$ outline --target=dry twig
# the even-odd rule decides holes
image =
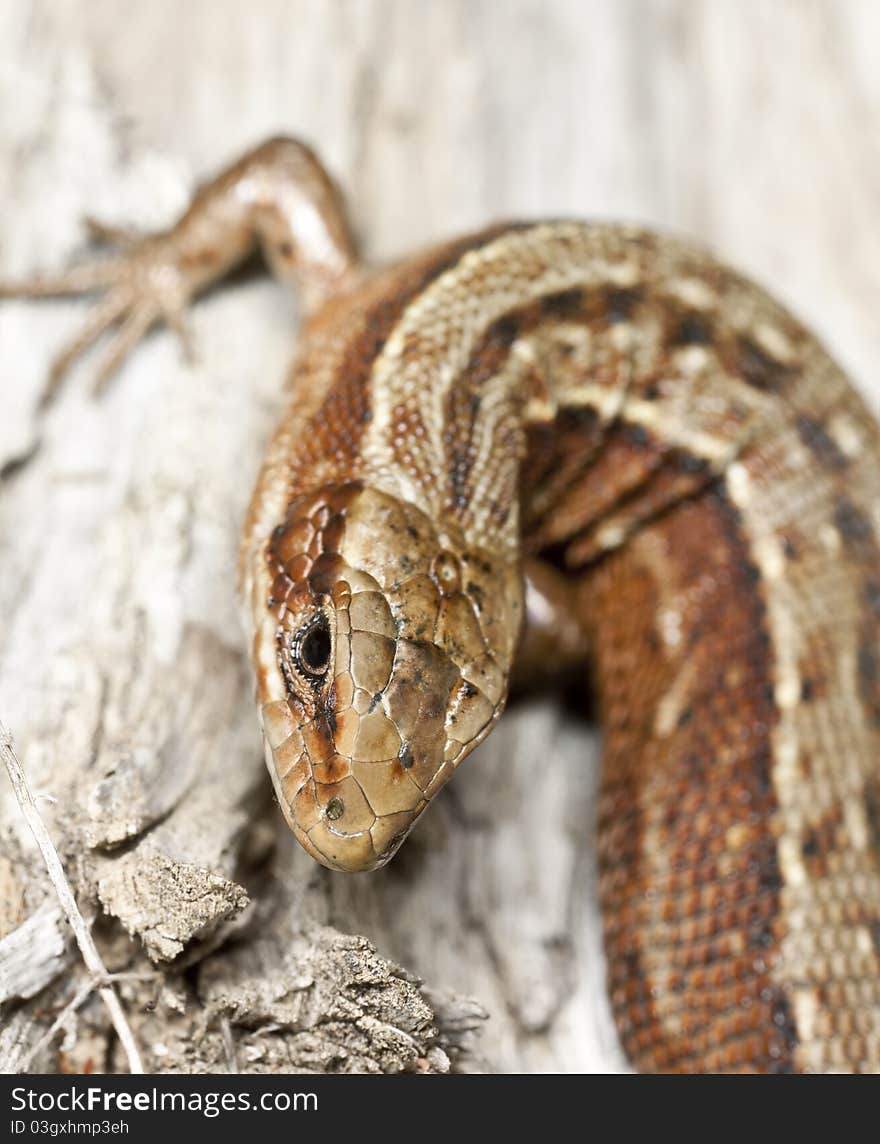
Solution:
[[[137,1045],[124,1011],[86,923],[77,905],[73,891],[65,873],[58,853],[38,809],[21,764],[15,753],[11,735],[0,721],[0,754],[6,767],[17,801],[41,852],[50,878],[62,908],[70,924],[84,961],[106,1006],[114,1027],[128,1059],[131,1074],[144,1074],[144,1068]]]

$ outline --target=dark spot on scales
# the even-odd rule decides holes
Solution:
[[[556,420],[556,425],[559,433],[563,434],[577,432],[581,430],[591,430],[595,425],[598,418],[596,411],[588,406],[565,406],[560,411]]]
[[[814,418],[801,414],[796,419],[796,427],[802,443],[810,450],[819,462],[829,468],[838,469],[845,467],[848,463],[848,459],[821,423]]]
[[[483,592],[479,585],[470,580],[464,588],[478,609],[481,609],[483,604]]]
[[[468,507],[470,500],[468,493],[468,480],[472,466],[472,458],[457,452],[450,457],[449,466],[449,475],[452,488],[452,501],[455,508],[463,510]]]
[[[713,333],[711,325],[707,319],[700,314],[692,313],[684,316],[672,333],[669,339],[669,345],[673,347],[679,347],[711,344],[713,337]]]
[[[840,496],[834,511],[834,523],[842,539],[846,542],[852,544],[858,544],[871,539],[873,535],[870,523],[867,518],[852,502],[848,497]]]
[[[414,757],[409,743],[404,743],[400,750],[398,757],[402,767],[405,769],[410,769],[414,764]]]
[[[515,340],[519,332],[519,319],[513,314],[506,314],[494,321],[488,329],[488,338],[507,346]]]
[[[744,381],[753,387],[766,392],[781,388],[790,378],[793,372],[791,368],[775,359],[753,340],[745,335],[741,335],[737,338],[736,349],[736,367]]]
[[[810,876],[815,879],[821,879],[828,875],[831,861],[837,846],[838,836],[842,823],[842,811],[835,805],[823,815],[821,819],[810,826],[806,831],[801,843],[801,852]]]
[[[622,288],[609,291],[606,300],[606,316],[608,321],[612,323],[625,322],[631,319],[638,304],[642,301],[643,295],[641,290],[637,288]]]
[[[758,861],[754,872],[758,875],[759,891],[776,894],[782,889],[783,881],[779,870],[777,856],[774,848],[772,852],[766,851]]]
[[[675,453],[675,462],[680,471],[689,474],[707,474],[710,468],[709,464],[706,460],[684,450],[677,450]]]
[[[763,949],[769,949],[774,945],[775,941],[772,925],[767,919],[759,918],[754,920],[749,924],[748,931],[748,940],[749,944],[752,948]]]
[[[650,436],[647,430],[643,426],[636,424],[627,424],[624,428],[623,433],[625,438],[628,443],[638,448],[642,448],[650,443]]]
[[[771,1006],[771,1018],[783,1041],[785,1052],[785,1058],[780,1060],[776,1066],[771,1065],[771,1072],[791,1071],[792,1065],[790,1058],[791,1053],[798,1043],[798,1035],[793,1013],[788,999],[781,990],[777,989],[774,994]]]
[[[547,315],[560,319],[575,318],[580,316],[584,303],[584,292],[579,289],[571,289],[544,296],[541,300],[541,309]]]

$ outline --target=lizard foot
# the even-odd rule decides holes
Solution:
[[[101,393],[129,353],[155,324],[163,321],[177,334],[187,359],[193,360],[192,339],[185,319],[192,288],[179,267],[174,245],[166,234],[143,237],[90,220],[86,223],[93,236],[120,245],[120,252],[97,262],[78,265],[57,273],[38,274],[19,280],[0,280],[0,298],[32,298],[99,294],[83,324],[54,357],[40,399],[40,408],[48,407],[73,363],[111,329],[116,330],[97,367],[93,385],[95,395]]]

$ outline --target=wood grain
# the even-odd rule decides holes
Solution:
[[[84,886],[161,960],[201,950],[203,986],[192,1003],[223,1017],[223,997],[252,998],[259,972],[296,974],[277,957],[297,910],[344,933],[360,934],[431,984],[474,997],[489,1014],[465,1065],[510,1071],[580,1071],[624,1068],[607,1011],[596,912],[592,825],[596,757],[589,729],[545,699],[513,708],[388,870],[365,879],[317,873],[284,840],[267,792],[235,604],[233,566],[239,523],[275,411],[295,326],[296,305],[266,280],[241,279],[204,301],[193,316],[200,361],[187,369],[167,333],[150,339],[100,405],[89,401],[87,365],[46,420],[34,409],[51,351],[83,316],[80,304],[8,304],[0,308],[0,549],[0,701],[34,786],[59,800],[43,810]],[[83,214],[152,228],[174,217],[197,179],[262,137],[281,130],[313,141],[345,188],[368,253],[379,260],[495,218],[542,215],[632,219],[689,234],[771,288],[819,333],[878,408],[880,332],[880,83],[876,57],[880,12],[872,3],[649,2],[369,0],[155,3],[122,9],[110,0],[32,4],[0,1],[0,272],[63,264],[81,245]],[[271,871],[273,919],[235,959],[209,949],[249,916],[238,889],[262,885],[253,870]],[[294,925],[301,963],[334,982],[338,937],[304,939]],[[43,901],[44,887],[12,841],[25,916]],[[351,1049],[362,1067],[394,1067],[407,1053],[384,1043],[383,1050]],[[560,824],[541,855],[526,844],[528,815]],[[182,874],[202,913],[172,910],[168,896]],[[475,1006],[437,1002],[449,1023],[478,1024]],[[175,1067],[223,1067],[213,1041],[202,1060],[174,1056]],[[0,812],[6,833],[24,836],[5,790]],[[86,1023],[80,1030],[81,1052],[101,1041]],[[408,1002],[416,1042],[423,1016],[413,995]],[[536,797],[535,766],[547,773]],[[18,1012],[15,1051],[25,1035]]]

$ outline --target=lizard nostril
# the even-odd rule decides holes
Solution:
[[[344,812],[344,804],[341,798],[335,797],[327,804],[325,813],[327,818],[331,820],[335,820],[341,817]]]
[[[442,594],[453,593],[461,590],[461,573],[459,561],[455,555],[447,550],[443,550],[436,555],[432,563],[431,574]]]

